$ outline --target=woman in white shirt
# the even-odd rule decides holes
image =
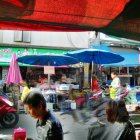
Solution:
[[[120,80],[117,73],[115,72],[111,72],[111,78],[113,79],[111,83],[111,86],[114,88],[118,88],[122,85],[120,85]]]
[[[116,99],[117,95],[117,90],[120,88],[121,84],[120,85],[120,80],[117,73],[115,72],[111,72],[111,78],[113,79],[111,83],[110,93],[110,97],[113,99]]]

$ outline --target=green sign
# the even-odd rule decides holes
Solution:
[[[19,57],[26,55],[41,54],[51,54],[49,53],[54,54],[63,54],[69,52],[70,50],[53,49],[37,48],[16,48],[4,47],[0,47],[0,66],[8,66],[10,61],[11,61],[12,55],[14,53],[16,53],[18,58]],[[19,64],[22,65],[26,65],[24,64]]]

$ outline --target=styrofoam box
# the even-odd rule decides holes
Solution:
[[[62,84],[59,86],[59,90],[69,90],[69,84]]]
[[[79,89],[79,85],[72,85],[72,89]]]

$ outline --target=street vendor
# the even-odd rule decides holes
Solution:
[[[91,87],[92,91],[95,91],[99,89],[98,79],[96,75],[94,73],[92,76]]]
[[[111,72],[111,78],[113,79],[111,83],[110,90],[110,96],[113,100],[114,99],[117,97],[117,92],[120,87],[121,86],[119,77],[118,76],[117,72],[113,72],[115,71]]]
[[[40,92],[36,91],[25,90],[29,92],[27,92],[23,93],[21,98],[26,107],[28,112],[33,118],[37,119],[36,130],[37,128],[37,136],[38,134],[37,140],[63,140],[63,132],[61,124],[57,118],[48,110],[46,108],[46,101],[44,97]]]

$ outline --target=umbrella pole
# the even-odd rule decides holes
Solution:
[[[48,79],[49,91],[51,87],[50,84],[50,74],[48,74]]]
[[[48,79],[49,91],[51,89],[50,84],[50,73],[48,73]],[[50,66],[50,63],[48,61],[48,66]]]
[[[91,83],[90,84],[92,88],[92,77],[94,65],[92,60],[91,66],[92,64],[91,71]]]

